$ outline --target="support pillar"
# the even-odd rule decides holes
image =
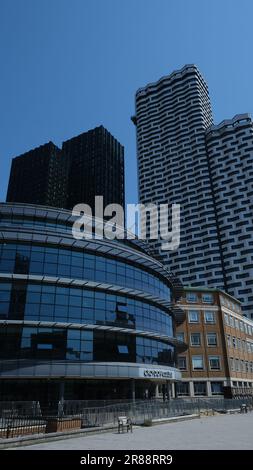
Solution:
[[[211,385],[210,381],[209,380],[206,382],[207,390],[207,396],[210,397],[212,396]]]
[[[59,387],[59,395],[58,412],[58,417],[62,417],[63,416],[64,402],[64,395],[65,385],[64,381],[61,381]]]
[[[62,404],[64,401],[64,396],[65,386],[65,382],[63,381],[60,382],[59,393],[59,400]]]
[[[136,396],[135,387],[135,381],[133,378],[131,381],[131,392],[132,400],[135,401],[135,394]]]
[[[189,383],[189,387],[190,397],[194,397],[194,388],[193,381],[190,381]]]
[[[171,398],[171,391],[170,382],[168,381],[166,382],[167,394],[167,399],[170,400]]]
[[[159,386],[160,385],[156,384],[155,389],[155,398],[159,398]]]

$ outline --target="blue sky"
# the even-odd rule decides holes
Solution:
[[[137,202],[136,151],[135,129],[129,118],[134,112],[134,94],[139,87],[168,74],[187,63],[196,63],[208,82],[216,122],[243,112],[253,113],[252,77],[253,73],[252,34],[253,0],[159,0],[0,0],[0,199],[5,201],[11,158],[50,140],[59,145],[62,141],[96,126],[102,124],[125,146],[126,178],[126,190],[127,202]]]

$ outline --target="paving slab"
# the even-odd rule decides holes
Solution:
[[[119,434],[115,431],[91,436],[77,437],[50,442],[20,447],[17,449],[46,450],[110,450],[114,449],[123,450],[207,450],[253,450],[253,412],[248,414],[225,415],[204,417],[188,421],[157,425],[150,427],[135,427],[132,433]]]

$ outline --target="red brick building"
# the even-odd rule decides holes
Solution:
[[[179,303],[180,307],[186,312],[186,320],[177,328],[177,337],[188,344],[188,350],[178,355],[178,367],[182,373],[182,380],[177,386],[177,396],[212,396],[223,395],[228,397],[253,395],[253,321],[243,316],[239,301],[222,291],[211,289],[189,287],[184,289],[184,295]]]

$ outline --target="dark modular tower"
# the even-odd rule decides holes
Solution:
[[[104,207],[109,204],[116,203],[124,207],[124,147],[102,126],[100,126],[64,142],[63,143],[62,151],[68,161],[70,166],[69,170],[67,208],[72,209],[76,204],[85,203],[89,205],[94,213],[95,196],[103,196],[104,200]]]
[[[66,202],[67,172],[67,162],[60,149],[51,142],[49,142],[25,153],[13,159],[11,169],[6,202],[12,202],[27,203],[51,206],[56,207],[65,207]]]

